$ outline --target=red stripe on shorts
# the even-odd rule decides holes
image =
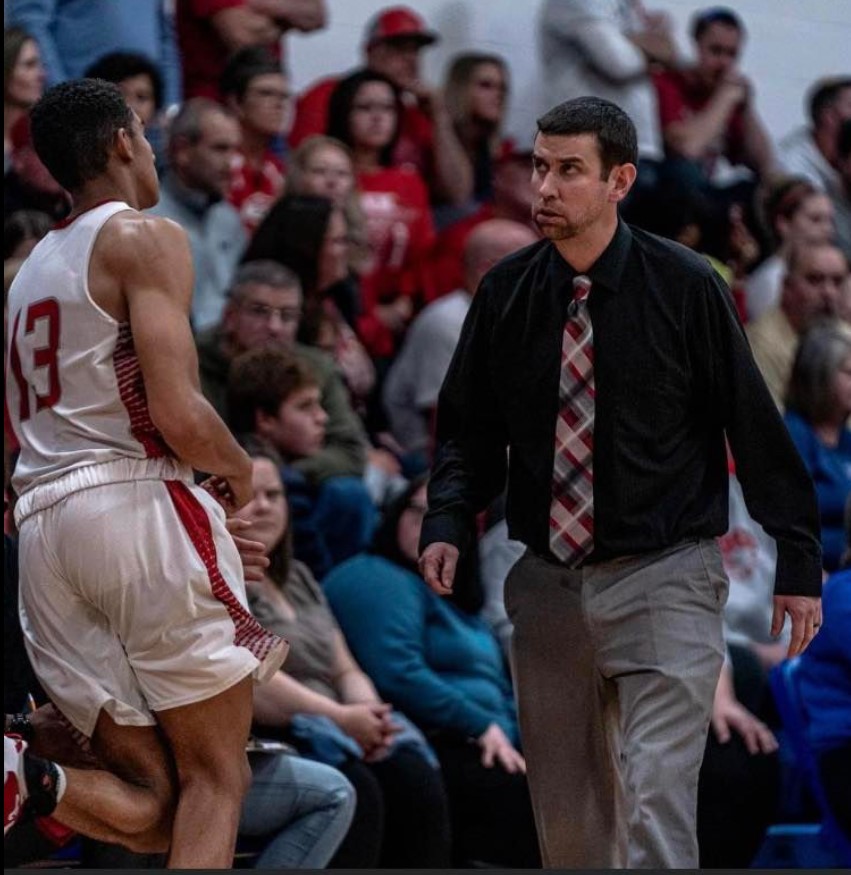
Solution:
[[[235,626],[235,645],[247,648],[262,663],[272,650],[280,645],[281,639],[264,629],[238,600],[224,578],[217,564],[217,554],[209,518],[205,509],[186,484],[180,481],[170,480],[165,483],[179,517],[208,573],[214,597],[224,605]]]

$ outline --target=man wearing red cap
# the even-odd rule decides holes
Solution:
[[[419,14],[404,6],[393,6],[380,11],[370,21],[365,30],[363,47],[365,68],[386,76],[402,90],[405,103],[399,140],[394,156],[395,163],[412,165],[423,175],[429,186],[433,202],[464,204],[471,195],[473,179],[472,166],[455,134],[441,95],[421,81],[419,65],[421,49],[438,41],[439,35],[428,28]],[[326,132],[329,98],[341,76],[323,78],[307,89],[298,99],[294,123],[289,138],[290,147],[295,148],[308,136]]]

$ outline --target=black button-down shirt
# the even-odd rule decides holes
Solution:
[[[778,541],[777,594],[819,595],[821,590],[821,557],[817,506],[813,486],[754,362],[728,290],[702,257],[676,244],[620,223],[612,242],[587,273],[593,283],[588,303],[593,328],[595,399],[594,448],[594,548],[589,563],[666,548],[685,540],[721,536],[728,528],[728,469],[725,445],[726,433],[751,515]],[[423,524],[422,545],[442,540],[466,548],[472,535],[474,516],[502,491],[508,473],[507,519],[510,536],[549,557],[549,526],[562,339],[575,273],[550,242],[541,241],[505,259],[486,275],[474,299],[438,402],[436,459],[429,488],[429,511]]]

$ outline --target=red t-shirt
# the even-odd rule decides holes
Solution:
[[[272,152],[267,152],[259,169],[249,164],[242,153],[238,153],[231,169],[231,179],[228,200],[239,212],[244,226],[250,236],[256,229],[274,202],[282,194],[285,178],[284,165],[280,158]]]
[[[662,134],[670,124],[687,119],[696,112],[703,110],[713,94],[688,71],[667,70],[654,74],[654,84],[657,91]],[[723,155],[733,164],[741,163],[744,153],[744,123],[743,106],[739,105],[730,117],[725,131],[716,141],[710,144],[705,155],[699,160],[706,170],[707,176],[711,174],[718,157]]]
[[[361,193],[361,205],[365,217],[372,262],[361,278],[361,315],[358,320],[358,331],[372,356],[387,357],[395,351],[398,339],[375,315],[376,304],[392,302],[401,296],[408,296],[419,307],[428,297],[428,261],[435,239],[427,189],[419,173],[409,168],[390,167],[358,175],[358,186]]]
[[[199,96],[209,97],[217,101],[221,99],[219,83],[231,52],[214,27],[211,20],[214,15],[223,10],[247,5],[247,0],[177,0],[176,11],[176,25],[182,64],[184,100]],[[277,42],[269,47],[277,57],[280,53],[280,46]]]
[[[431,179],[433,172],[433,122],[415,103],[405,103],[401,121],[400,137],[393,157],[394,165],[414,167],[427,180]],[[296,102],[294,122],[288,137],[289,145],[294,149],[308,136],[325,133],[327,129],[328,106],[332,92],[339,82],[341,77],[330,77],[321,80],[303,92]]]

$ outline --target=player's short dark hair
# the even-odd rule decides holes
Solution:
[[[118,84],[141,75],[147,76],[151,80],[155,107],[159,111],[163,105],[163,95],[164,89],[162,76],[156,64],[144,55],[138,53],[117,51],[103,55],[86,70],[85,77],[100,79]]]
[[[56,180],[71,193],[78,191],[85,183],[100,176],[106,169],[117,132],[122,128],[131,133],[132,113],[116,84],[97,79],[81,79],[64,82],[50,88],[33,107],[30,117],[32,142],[38,156]]]
[[[602,165],[603,179],[607,179],[614,166],[627,163],[637,164],[638,158],[637,134],[634,124],[628,115],[616,104],[601,98],[586,96],[567,101],[555,106],[537,120],[538,132],[545,135],[568,136],[591,134],[596,137]]]
[[[696,12],[691,21],[691,35],[697,42],[712,25],[718,24],[735,29],[742,35],[746,34],[743,21],[733,10],[726,7],[714,7]]]

